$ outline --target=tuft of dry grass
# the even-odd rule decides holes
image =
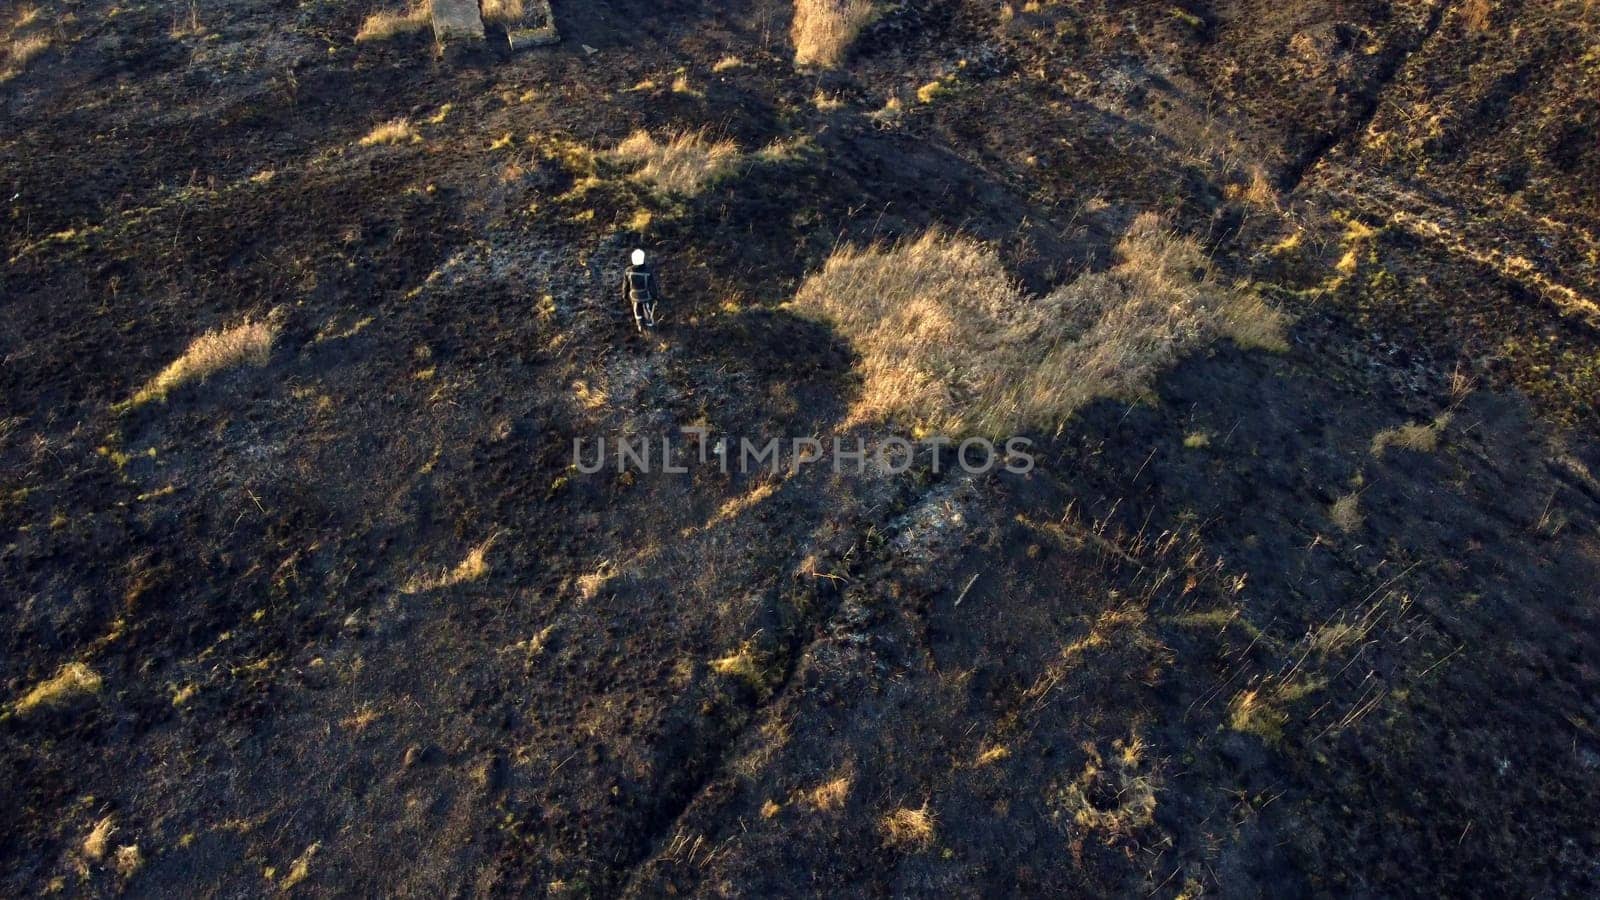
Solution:
[[[359,146],[391,145],[417,141],[421,139],[407,118],[399,118],[379,125],[359,140]]]
[[[1487,32],[1492,25],[1493,7],[1491,0],[1467,0],[1461,10],[1462,18],[1468,31],[1478,35]]]
[[[98,821],[86,837],[82,845],[83,856],[90,861],[97,861],[103,858],[108,850],[110,837],[115,833],[116,829],[113,816],[108,815]]]
[[[1259,167],[1253,167],[1247,182],[1242,184],[1229,184],[1225,190],[1229,199],[1240,201],[1259,207],[1273,209],[1278,206],[1276,189],[1265,171]]]
[[[744,681],[758,691],[763,689],[767,680],[765,661],[752,642],[746,641],[735,651],[723,657],[711,660],[709,666],[719,675]]]
[[[523,0],[481,0],[480,7],[482,20],[487,24],[497,24],[505,26],[520,24],[525,17],[525,13]]]
[[[499,537],[497,533],[473,548],[457,566],[434,577],[420,577],[411,579],[401,589],[402,593],[411,594],[477,581],[486,576],[491,570],[487,555]]]
[[[181,356],[169,365],[136,393],[131,402],[134,407],[156,400],[163,400],[173,390],[188,383],[202,381],[223,370],[246,364],[258,366],[265,365],[269,359],[271,346],[276,336],[276,325],[248,320],[235,327],[208,332],[193,341]]]
[[[1323,681],[1315,679],[1300,681],[1283,681],[1269,679],[1261,685],[1241,691],[1230,700],[1228,711],[1229,726],[1234,730],[1255,735],[1270,743],[1275,743],[1282,738],[1284,728],[1290,721],[1288,706],[1325,686]]]
[[[733,55],[729,55],[724,57],[714,64],[712,71],[716,73],[721,73],[742,67],[746,64],[740,57]]]
[[[686,74],[680,73],[675,78],[671,85],[672,92],[681,95],[698,98],[702,98],[704,93],[693,87]]]
[[[615,576],[609,566],[603,566],[598,572],[577,577],[577,585],[580,596],[585,600],[590,600],[595,598]]]
[[[1360,528],[1364,520],[1359,508],[1359,493],[1352,492],[1336,499],[1329,509],[1329,516],[1335,526],[1345,533],[1352,533]]]
[[[1238,694],[1229,702],[1229,726],[1237,731],[1256,734],[1266,739],[1275,739],[1280,736],[1287,717],[1285,713],[1270,702],[1270,697],[1258,689],[1248,689]]]
[[[899,122],[903,117],[905,112],[904,103],[897,94],[890,94],[887,99],[884,106],[880,109],[868,114],[871,120],[883,126],[891,126]]]
[[[1112,754],[1107,760],[1092,742],[1084,745],[1089,757],[1082,772],[1063,788],[1055,800],[1062,813],[1070,815],[1075,825],[1084,829],[1103,833],[1108,842],[1130,834],[1150,824],[1157,805],[1158,778],[1146,771],[1148,765],[1144,757],[1146,746],[1141,738],[1134,736],[1129,739],[1113,741]]]
[[[305,880],[310,872],[310,865],[320,848],[320,841],[311,844],[306,849],[291,865],[280,886],[285,891],[289,891]]]
[[[414,33],[428,27],[431,21],[431,1],[422,0],[403,12],[381,11],[370,16],[364,21],[355,38],[359,42],[386,40],[402,34]]]
[[[974,765],[980,767],[990,765],[1010,757],[1011,751],[1005,745],[994,745],[982,750],[976,757]]]
[[[1306,645],[1320,656],[1326,658],[1340,653],[1361,640],[1365,633],[1360,624],[1342,621],[1325,623],[1307,636]]]
[[[9,75],[21,71],[28,63],[46,50],[52,42],[48,34],[34,34],[11,39],[6,46],[6,62],[3,70]]]
[[[791,27],[791,38],[795,47],[795,62],[800,65],[816,65],[832,68],[842,63],[849,48],[859,34],[877,15],[876,5],[870,0],[795,0],[794,16]]]
[[[102,678],[86,665],[78,661],[65,665],[51,678],[35,686],[16,702],[14,709],[17,716],[26,716],[38,710],[57,708],[79,698],[97,693],[102,687]]]
[[[669,136],[663,143],[642,129],[624,140],[611,154],[622,162],[639,165],[633,176],[665,193],[692,195],[732,172],[741,157],[737,146],[729,140],[711,141],[703,131],[681,132]]]
[[[925,849],[932,845],[935,835],[936,819],[925,802],[920,808],[904,807],[895,809],[880,819],[880,826],[884,834],[884,842],[888,846],[903,850],[917,851]]]
[[[896,418],[930,433],[1000,435],[1025,427],[1052,428],[1092,400],[1109,397],[1138,398],[1149,395],[1158,373],[1195,348],[1226,336],[1247,347],[1283,348],[1286,319],[1249,290],[1218,285],[1197,242],[1166,231],[1158,217],[1148,214],[1138,217],[1117,247],[1121,262],[1107,272],[1086,275],[1042,298],[1028,298],[1010,277],[992,247],[936,230],[898,245],[840,249],[799,288],[794,306],[833,323],[851,342],[861,361],[863,384],[851,421]]]
[[[802,801],[817,811],[831,811],[841,808],[847,799],[852,785],[852,778],[847,773],[829,780],[802,795]]]
[[[129,879],[143,867],[143,858],[139,847],[135,844],[119,847],[114,854],[114,867],[119,877],[124,880]]]
[[[1380,431],[1374,436],[1371,447],[1372,456],[1382,457],[1390,446],[1417,452],[1433,452],[1437,447],[1440,436],[1453,418],[1448,412],[1437,417],[1430,423],[1414,423]]]
[[[922,85],[916,90],[915,95],[919,103],[927,105],[950,93],[951,89],[949,80],[945,78],[939,78]]]

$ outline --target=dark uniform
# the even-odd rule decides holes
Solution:
[[[624,297],[631,303],[636,326],[642,332],[647,325],[653,328],[655,324],[655,308],[661,294],[658,281],[652,268],[646,264],[638,266],[631,265],[625,270],[623,284]]]

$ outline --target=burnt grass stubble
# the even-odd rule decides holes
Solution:
[[[1497,4],[1491,36],[1470,32],[1457,3],[1184,4],[1124,3],[997,15],[986,4],[911,2],[869,28],[840,72],[797,73],[787,58],[785,4],[555,3],[565,43],[515,58],[489,49],[435,60],[425,37],[352,45],[365,8],[258,2],[201,10],[205,34],[179,34],[167,9],[82,2],[53,15],[54,47],[0,87],[4,253],[0,457],[0,675],[9,701],[76,660],[105,678],[95,696],[1,721],[3,892],[143,893],[715,893],[1316,893],[1586,895],[1597,890],[1596,532],[1595,320],[1521,274],[1391,222],[1395,210],[1426,214],[1479,246],[1504,243],[1549,279],[1595,297],[1595,123],[1570,104],[1600,87],[1568,30],[1595,24],[1573,5]],[[970,478],[926,460],[896,479],[838,480],[816,465],[797,475],[573,476],[571,439],[708,424],[724,434],[842,434],[858,382],[848,341],[781,306],[836,246],[950,228],[991,241],[1030,292],[1109,265],[1118,235],[1145,209],[1203,240],[1227,278],[1251,279],[1297,319],[1282,355],[1218,345],[1178,365],[1145,402],[1103,401],[1036,439],[1038,470]],[[602,188],[575,198],[580,173],[545,138],[605,149],[635,130],[707,126],[752,148],[805,135],[813,149],[786,162],[751,164],[692,199],[662,199],[601,165]],[[133,409],[119,406],[202,331],[269,314],[282,325],[270,359]],[[615,268],[636,242],[656,250],[670,297],[662,333],[638,339],[616,300]],[[1375,433],[1450,411],[1438,450],[1370,452]],[[887,842],[881,818],[904,807],[933,813],[926,845]],[[113,847],[140,847],[137,871],[89,857],[83,838],[109,814]],[[892,120],[866,115],[940,77],[952,89]],[[357,148],[372,126],[405,115],[421,143]],[[1414,142],[1405,110],[1432,97],[1443,124]],[[429,583],[488,541],[486,575]],[[630,90],[684,67],[699,95]],[[1327,509],[1356,490],[1363,522],[1341,533]],[[1267,202],[1241,197],[1253,160],[1277,190]],[[841,776],[849,787],[835,806],[807,798]],[[1342,623],[1361,626],[1348,644],[1308,639]],[[1255,718],[1238,713],[1249,691],[1268,704]]]

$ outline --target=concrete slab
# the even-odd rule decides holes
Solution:
[[[525,12],[521,22],[507,28],[507,35],[510,49],[514,51],[530,47],[547,45],[557,43],[560,39],[555,25],[553,13],[550,8],[549,0],[526,0],[524,7]]]
[[[483,41],[484,29],[477,0],[432,0],[432,20],[436,40],[443,44],[461,40]]]

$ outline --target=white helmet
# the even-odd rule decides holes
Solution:
[[[644,265],[646,257],[645,252],[641,249],[635,249],[631,254],[632,264],[636,266]]]

